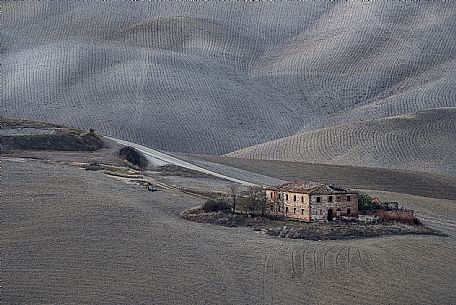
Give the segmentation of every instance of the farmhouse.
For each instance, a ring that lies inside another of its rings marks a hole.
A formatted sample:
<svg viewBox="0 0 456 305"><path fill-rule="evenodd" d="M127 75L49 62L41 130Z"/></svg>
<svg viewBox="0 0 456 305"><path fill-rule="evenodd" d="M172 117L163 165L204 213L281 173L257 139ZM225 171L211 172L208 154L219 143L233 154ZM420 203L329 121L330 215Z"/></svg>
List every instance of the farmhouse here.
<svg viewBox="0 0 456 305"><path fill-rule="evenodd" d="M265 188L266 196L268 203L267 213L271 215L279 215L294 219L305 221L320 220L332 220L336 217L344 216L349 217L358 217L358 193L331 185L326 185L309 181L296 180L278 186Z"/></svg>

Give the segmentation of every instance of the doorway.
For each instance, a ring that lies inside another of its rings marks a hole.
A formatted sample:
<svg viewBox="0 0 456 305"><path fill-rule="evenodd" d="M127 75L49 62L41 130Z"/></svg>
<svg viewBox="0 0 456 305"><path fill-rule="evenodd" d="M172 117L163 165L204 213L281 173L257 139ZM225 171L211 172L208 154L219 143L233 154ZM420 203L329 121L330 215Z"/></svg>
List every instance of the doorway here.
<svg viewBox="0 0 456 305"><path fill-rule="evenodd" d="M331 209L329 209L327 215L327 219L328 221L332 221L334 216L333 214L333 210Z"/></svg>

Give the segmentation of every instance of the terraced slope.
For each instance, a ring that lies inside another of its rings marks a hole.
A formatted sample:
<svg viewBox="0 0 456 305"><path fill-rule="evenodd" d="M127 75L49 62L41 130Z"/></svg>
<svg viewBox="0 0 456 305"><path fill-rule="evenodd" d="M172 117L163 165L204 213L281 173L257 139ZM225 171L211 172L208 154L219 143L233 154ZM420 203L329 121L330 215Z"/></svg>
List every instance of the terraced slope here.
<svg viewBox="0 0 456 305"><path fill-rule="evenodd" d="M2 161L2 301L6 304L123 304L127 303L140 304L291 304L344 304L452 304L454 299L454 281L456 252L455 201L406 195L399 198L403 204L414 203L422 212L427 211L450 236L397 236L359 240L337 241L315 241L280 239L255 233L249 228L229 228L186 221L178 216L178 212L202 202L187 195L168 190L153 193L100 174L70 167L33 161L19 162ZM398 194L382 193L390 199L398 199Z"/></svg>
<svg viewBox="0 0 456 305"><path fill-rule="evenodd" d="M305 162L327 164L339 164L412 170L443 174L456 176L456 108L443 108L419 112L413 115L405 115L334 127L303 133L236 151L227 155L235 157Z"/></svg>
<svg viewBox="0 0 456 305"><path fill-rule="evenodd" d="M220 154L305 131L376 118L407 114L432 108L456 107L456 63L456 4L451 1L406 2L402 1L371 1L203 2L133 2L9 1L2 4L2 116L43 120L88 129L163 150L197 153Z"/></svg>

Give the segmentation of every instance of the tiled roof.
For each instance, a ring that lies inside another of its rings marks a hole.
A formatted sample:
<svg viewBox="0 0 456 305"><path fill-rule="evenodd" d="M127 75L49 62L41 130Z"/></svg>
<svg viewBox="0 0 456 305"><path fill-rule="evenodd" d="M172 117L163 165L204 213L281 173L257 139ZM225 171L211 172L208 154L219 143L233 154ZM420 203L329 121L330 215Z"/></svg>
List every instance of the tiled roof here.
<svg viewBox="0 0 456 305"><path fill-rule="evenodd" d="M311 181L301 180L297 180L293 181L287 182L281 185L270 187L265 188L270 190L290 192L305 193L344 193L348 191L346 190L335 186L329 185L324 184Z"/></svg>

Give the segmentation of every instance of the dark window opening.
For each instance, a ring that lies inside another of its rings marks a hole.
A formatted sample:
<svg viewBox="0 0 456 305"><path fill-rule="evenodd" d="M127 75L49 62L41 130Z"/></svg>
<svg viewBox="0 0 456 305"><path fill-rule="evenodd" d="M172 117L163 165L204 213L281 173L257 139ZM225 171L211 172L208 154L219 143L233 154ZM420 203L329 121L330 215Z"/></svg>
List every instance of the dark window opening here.
<svg viewBox="0 0 456 305"><path fill-rule="evenodd" d="M285 213L288 213L288 207L286 207Z"/></svg>
<svg viewBox="0 0 456 305"><path fill-rule="evenodd" d="M351 209L349 207L347 210L347 215L351 214Z"/></svg>
<svg viewBox="0 0 456 305"><path fill-rule="evenodd" d="M328 202L333 202L333 196L328 196Z"/></svg>
<svg viewBox="0 0 456 305"><path fill-rule="evenodd" d="M296 202L296 195L293 196L293 201Z"/></svg>
<svg viewBox="0 0 456 305"><path fill-rule="evenodd" d="M288 194L287 195L286 193L285 198L288 202Z"/></svg>
<svg viewBox="0 0 456 305"><path fill-rule="evenodd" d="M301 196L301 202L304 202L304 196Z"/></svg>
<svg viewBox="0 0 456 305"><path fill-rule="evenodd" d="M341 196L337 196L337 201L341 201Z"/></svg>
<svg viewBox="0 0 456 305"><path fill-rule="evenodd" d="M316 202L319 203L321 202L321 197L316 197Z"/></svg>
<svg viewBox="0 0 456 305"><path fill-rule="evenodd" d="M302 214L303 216L304 214L304 210L303 208L301 212Z"/></svg>
<svg viewBox="0 0 456 305"><path fill-rule="evenodd" d="M296 208L294 208L294 214L296 214Z"/></svg>
<svg viewBox="0 0 456 305"><path fill-rule="evenodd" d="M349 195L347 195L347 201L351 201L351 196Z"/></svg>
<svg viewBox="0 0 456 305"><path fill-rule="evenodd" d="M271 191L270 195L270 198L273 198L273 193Z"/></svg>

